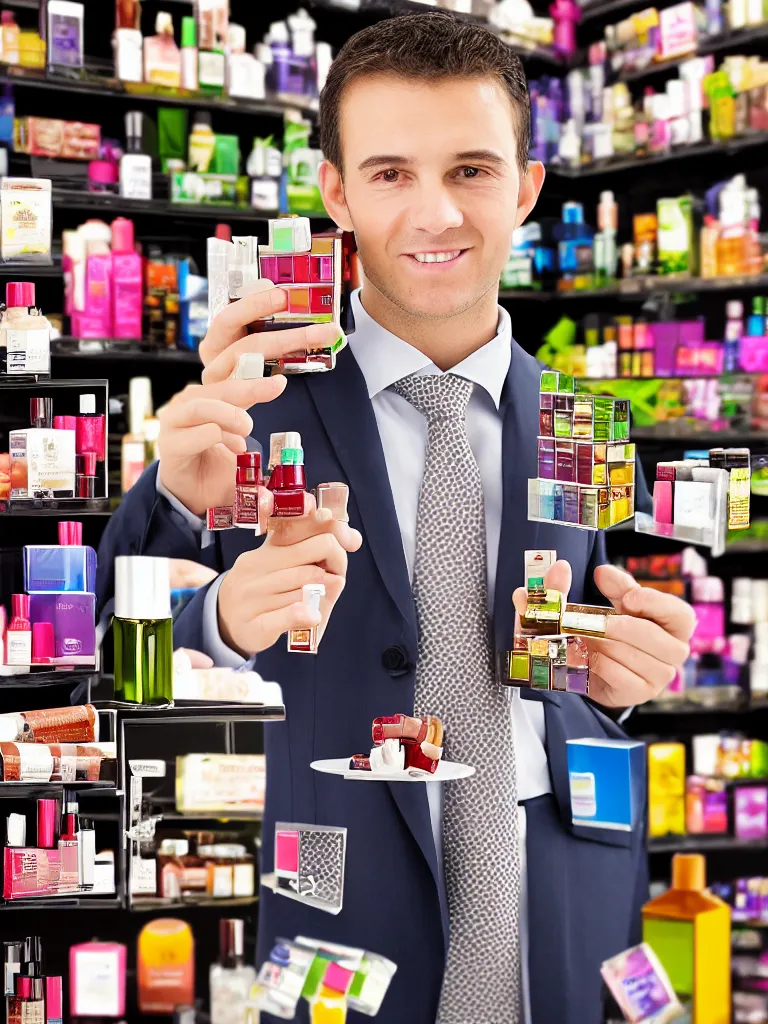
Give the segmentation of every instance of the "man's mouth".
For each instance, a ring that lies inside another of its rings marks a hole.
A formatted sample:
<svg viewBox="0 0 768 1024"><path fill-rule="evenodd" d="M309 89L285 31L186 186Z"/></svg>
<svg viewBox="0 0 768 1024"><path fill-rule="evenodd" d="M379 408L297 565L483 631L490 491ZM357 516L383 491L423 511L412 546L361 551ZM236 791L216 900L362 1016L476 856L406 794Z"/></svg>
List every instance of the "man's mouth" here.
<svg viewBox="0 0 768 1024"><path fill-rule="evenodd" d="M434 252L411 253L410 256L418 262L423 264L428 263L445 263L453 261L460 257L465 250L457 250Z"/></svg>

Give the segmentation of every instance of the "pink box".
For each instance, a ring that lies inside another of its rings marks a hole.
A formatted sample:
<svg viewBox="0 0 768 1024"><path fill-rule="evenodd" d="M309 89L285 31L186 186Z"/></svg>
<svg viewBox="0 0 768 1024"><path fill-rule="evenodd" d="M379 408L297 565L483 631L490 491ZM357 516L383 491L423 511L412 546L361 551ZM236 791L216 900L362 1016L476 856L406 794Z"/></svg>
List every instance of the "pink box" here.
<svg viewBox="0 0 768 1024"><path fill-rule="evenodd" d="M761 839L768 836L768 787L762 786L741 786L734 789L734 805L735 833L737 838L744 839Z"/></svg>
<svg viewBox="0 0 768 1024"><path fill-rule="evenodd" d="M654 482L653 494L653 514L654 522L658 523L669 524L673 522L672 512L673 506L673 485L671 481L663 480L658 480Z"/></svg>
<svg viewBox="0 0 768 1024"><path fill-rule="evenodd" d="M745 336L740 339L739 359L741 369L746 372L768 372L768 337L762 336Z"/></svg>
<svg viewBox="0 0 768 1024"><path fill-rule="evenodd" d="M28 897L49 895L57 891L59 876L59 849L45 849L21 847L4 847L4 864L3 897L9 900Z"/></svg>

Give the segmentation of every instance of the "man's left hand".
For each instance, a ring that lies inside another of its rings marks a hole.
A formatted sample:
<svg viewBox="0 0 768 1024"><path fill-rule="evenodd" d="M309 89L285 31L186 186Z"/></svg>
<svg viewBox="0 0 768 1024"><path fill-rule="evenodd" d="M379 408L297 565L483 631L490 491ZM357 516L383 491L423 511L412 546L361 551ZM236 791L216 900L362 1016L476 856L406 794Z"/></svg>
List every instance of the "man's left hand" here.
<svg viewBox="0 0 768 1024"><path fill-rule="evenodd" d="M604 706L623 708L643 703L659 695L670 682L689 656L689 644L696 622L692 608L679 598L640 585L626 572L610 565L602 565L595 570L594 581L601 592L611 603L618 614L607 616L606 638L583 638L590 652L589 696ZM567 597L571 582L570 564L558 559L545 576L545 587L559 590ZM525 588L518 588L512 596L518 615L524 613L527 599Z"/></svg>

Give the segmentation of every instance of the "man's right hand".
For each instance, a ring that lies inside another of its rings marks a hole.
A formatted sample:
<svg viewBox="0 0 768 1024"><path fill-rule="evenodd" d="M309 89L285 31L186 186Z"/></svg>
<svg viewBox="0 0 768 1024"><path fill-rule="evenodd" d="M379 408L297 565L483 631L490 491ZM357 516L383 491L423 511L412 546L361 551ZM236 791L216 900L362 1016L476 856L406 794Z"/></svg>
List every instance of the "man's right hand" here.
<svg viewBox="0 0 768 1024"><path fill-rule="evenodd" d="M316 509L311 494L305 497L305 515L279 520L280 529L270 533L258 549L241 554L223 580L218 595L218 622L220 635L225 644L246 658L271 646L290 629L318 627L320 637L345 584L348 553L358 550L362 543L361 533L344 523L333 520L329 509ZM319 617L312 614L302 602L302 587L311 583L322 584L326 587Z"/></svg>
<svg viewBox="0 0 768 1024"><path fill-rule="evenodd" d="M280 375L250 380L234 380L230 377L242 352L261 352L268 361L303 348L317 348L332 344L339 337L339 328L332 324L320 324L294 329L247 334L249 324L269 317L287 308L287 293L279 287L250 294L225 308L213 321L200 347L200 355L205 367L201 385L189 385L171 400L160 415L159 456L159 479L165 488L195 515L203 515L208 507L234 504L236 456L246 451L245 439L252 431L252 421L246 410L254 405L274 400L285 390L286 378Z"/></svg>

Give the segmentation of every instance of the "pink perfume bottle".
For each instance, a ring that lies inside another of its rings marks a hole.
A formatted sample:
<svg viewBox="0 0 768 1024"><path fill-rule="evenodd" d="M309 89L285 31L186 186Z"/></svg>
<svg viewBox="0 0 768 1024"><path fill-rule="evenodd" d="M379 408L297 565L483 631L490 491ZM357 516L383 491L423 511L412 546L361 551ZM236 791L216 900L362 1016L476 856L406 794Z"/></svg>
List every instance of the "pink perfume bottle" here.
<svg viewBox="0 0 768 1024"><path fill-rule="evenodd" d="M135 248L133 222L125 218L117 218L112 224L112 296L113 336L117 339L140 339L142 335L143 289L142 260Z"/></svg>
<svg viewBox="0 0 768 1024"><path fill-rule="evenodd" d="M76 455L83 455L91 453L96 456L97 461L104 461L105 455L105 416L96 412L96 398L94 394L84 394L80 396L79 405L80 412L77 418L76 431Z"/></svg>
<svg viewBox="0 0 768 1024"><path fill-rule="evenodd" d="M27 668L31 665L32 649L32 637L30 619L30 596L26 594L12 594L12 617L7 630L6 639L6 664Z"/></svg>
<svg viewBox="0 0 768 1024"><path fill-rule="evenodd" d="M555 52L565 58L569 58L576 52L576 34L575 27L581 17L581 12L579 6L571 0L556 0L549 6L549 12L554 20L554 36L553 40Z"/></svg>

